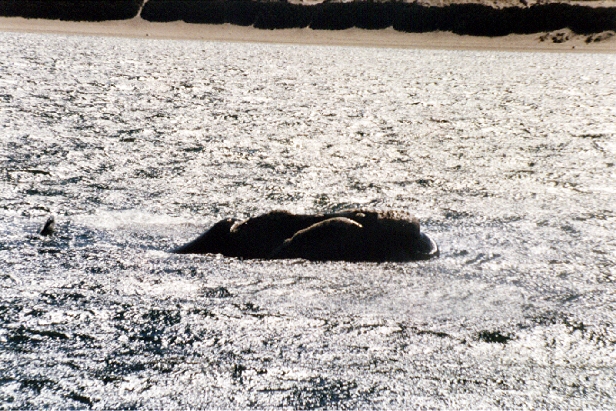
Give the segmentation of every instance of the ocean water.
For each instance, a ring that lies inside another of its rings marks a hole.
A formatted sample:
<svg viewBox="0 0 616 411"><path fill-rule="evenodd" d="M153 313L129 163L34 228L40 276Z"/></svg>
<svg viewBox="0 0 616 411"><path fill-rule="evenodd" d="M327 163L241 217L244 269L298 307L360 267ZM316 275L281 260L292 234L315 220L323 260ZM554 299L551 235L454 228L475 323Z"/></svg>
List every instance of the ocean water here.
<svg viewBox="0 0 616 411"><path fill-rule="evenodd" d="M616 407L616 55L384 49L223 43L0 33L0 405L5 409L53 407L111 409L148 408L431 408L466 409L489 408L559 409ZM213 255L171 255L169 250L194 238L222 217L248 217L277 208L306 213L340 210L351 207L406 210L415 213L441 249L441 257L425 262L372 264L242 260ZM37 235L48 216L55 215L58 233L48 238Z"/></svg>

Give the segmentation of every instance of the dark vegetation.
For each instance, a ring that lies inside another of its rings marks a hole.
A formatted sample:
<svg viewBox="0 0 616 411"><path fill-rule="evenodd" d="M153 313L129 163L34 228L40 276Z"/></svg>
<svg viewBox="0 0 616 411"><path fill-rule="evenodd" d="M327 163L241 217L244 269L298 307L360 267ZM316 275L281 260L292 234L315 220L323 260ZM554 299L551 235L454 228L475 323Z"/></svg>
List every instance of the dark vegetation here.
<svg viewBox="0 0 616 411"><path fill-rule="evenodd" d="M130 19L137 15L144 0L0 0L0 16L51 19L56 19L70 21L97 21Z"/></svg>
<svg viewBox="0 0 616 411"><path fill-rule="evenodd" d="M579 34L592 34L616 29L616 8L600 7L596 8L558 3L498 9L480 4L454 4L442 7L426 6L398 1L378 2L369 0L344 3L326 1L318 5L308 6L279 1L230 0L148 0L140 14L145 20L157 22L183 21L191 23L218 24L227 23L264 29L295 28L307 27L324 30L339 30L355 27L366 29L380 29L391 27L398 31L413 32L450 31L461 35L492 36L546 32L568 28ZM81 20L94 21L133 18L144 0L0 0L0 15L69 20Z"/></svg>
<svg viewBox="0 0 616 411"><path fill-rule="evenodd" d="M325 2L314 6L291 4L285 1L263 2L248 0L151 0L145 5L142 15L144 19L157 22L182 20L194 23L221 24L228 23L246 26L253 25L258 28L267 29L310 27L314 29L339 30L355 27L366 29L380 29L391 27L399 31L410 32L450 31L458 34L482 36L500 36L513 33L526 34L570 28L574 32L581 34L591 34L616 29L616 8L595 8L557 3L531 6L526 8L512 7L500 9L478 4L456 4L443 7L423 6L415 3L360 1L348 3Z"/></svg>

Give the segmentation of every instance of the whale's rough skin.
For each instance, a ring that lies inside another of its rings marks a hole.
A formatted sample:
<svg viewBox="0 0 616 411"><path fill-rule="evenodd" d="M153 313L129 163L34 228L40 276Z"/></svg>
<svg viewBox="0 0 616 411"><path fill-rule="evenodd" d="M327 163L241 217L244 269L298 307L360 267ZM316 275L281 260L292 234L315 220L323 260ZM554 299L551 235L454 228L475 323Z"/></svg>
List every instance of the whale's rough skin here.
<svg viewBox="0 0 616 411"><path fill-rule="evenodd" d="M310 215L292 214L285 211L274 211L242 221L231 219L221 220L195 240L173 251L178 254L221 254L226 256L250 259L276 259L299 258L316 261L371 261L375 262L423 260L438 256L439 252L437 245L426 235L420 232L419 220L405 212L385 211L346 210L337 213Z"/></svg>

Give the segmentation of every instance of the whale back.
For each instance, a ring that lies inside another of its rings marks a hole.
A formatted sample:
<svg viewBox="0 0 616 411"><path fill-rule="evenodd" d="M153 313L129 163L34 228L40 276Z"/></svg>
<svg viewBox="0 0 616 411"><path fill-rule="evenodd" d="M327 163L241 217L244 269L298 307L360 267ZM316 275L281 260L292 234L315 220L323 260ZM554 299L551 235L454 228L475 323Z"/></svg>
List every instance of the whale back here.
<svg viewBox="0 0 616 411"><path fill-rule="evenodd" d="M348 217L331 217L323 220L297 232L290 238L286 239L272 254L272 258L278 259L301 258L314 261L361 261L360 243L363 242L362 225Z"/></svg>
<svg viewBox="0 0 616 411"><path fill-rule="evenodd" d="M287 239L292 237L295 233L312 225L323 219L322 215L308 215L294 214L284 211L273 211L268 213L236 223L231 229L232 240L236 246L234 256L246 258L270 258L274 250L282 244Z"/></svg>
<svg viewBox="0 0 616 411"><path fill-rule="evenodd" d="M218 222L209 230L193 241L175 250L175 253L216 253L231 257L254 259L301 258L313 260L375 261L406 261L427 259L438 255L438 247L429 237L421 233L418 219L405 212L395 211L371 211L352 209L329 214L308 215L294 214L284 211L274 211L242 221L228 219Z"/></svg>
<svg viewBox="0 0 616 411"><path fill-rule="evenodd" d="M292 237L288 239L273 253L272 258L301 258L318 261L332 261L339 260L355 262L364 261L380 262L389 261L407 261L427 259L434 256L437 251L436 244L420 232L419 220L406 212L383 212L359 210L345 210L340 212L327 215L319 222L295 233Z"/></svg>

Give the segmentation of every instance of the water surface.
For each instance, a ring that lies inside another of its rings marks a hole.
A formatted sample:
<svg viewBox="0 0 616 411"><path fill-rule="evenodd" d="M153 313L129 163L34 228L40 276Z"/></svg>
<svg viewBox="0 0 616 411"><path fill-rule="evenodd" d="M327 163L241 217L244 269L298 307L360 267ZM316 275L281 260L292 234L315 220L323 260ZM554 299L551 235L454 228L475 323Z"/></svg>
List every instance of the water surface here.
<svg viewBox="0 0 616 411"><path fill-rule="evenodd" d="M410 50L220 43L0 33L0 402L7 408L71 407L118 408L266 408L616 408L615 254L616 55ZM314 263L302 261L245 261L217 256L175 256L167 251L191 239L222 217L242 218L275 209L312 213L350 208L403 209L418 214L424 230L441 245L441 257L432 261L401 264ZM58 234L46 239L36 234L50 213L57 217Z"/></svg>

